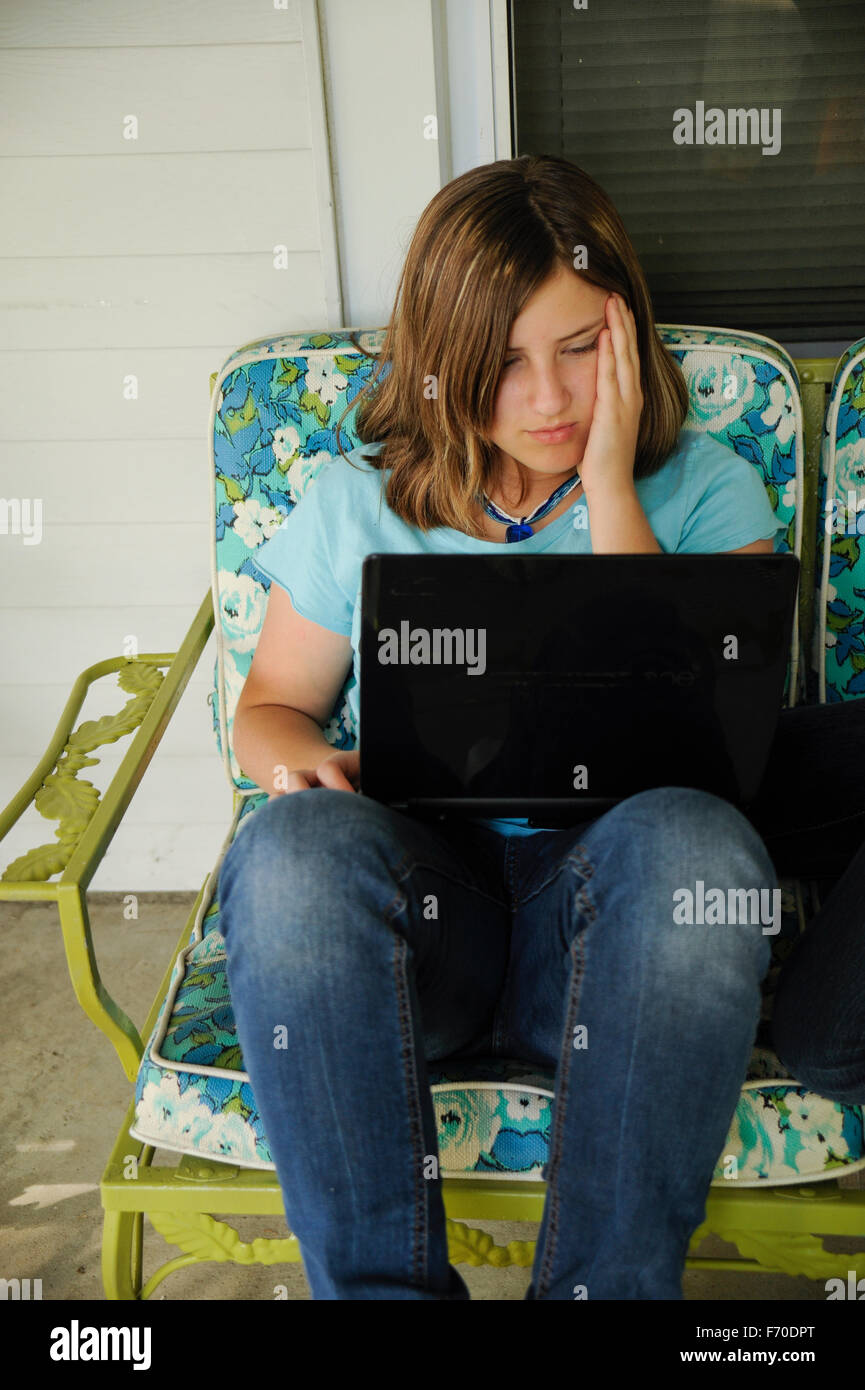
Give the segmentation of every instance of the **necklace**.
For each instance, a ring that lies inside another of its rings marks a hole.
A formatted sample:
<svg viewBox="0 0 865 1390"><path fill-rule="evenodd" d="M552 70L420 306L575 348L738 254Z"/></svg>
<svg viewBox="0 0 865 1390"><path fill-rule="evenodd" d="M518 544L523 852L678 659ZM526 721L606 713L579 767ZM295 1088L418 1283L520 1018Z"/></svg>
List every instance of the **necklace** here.
<svg viewBox="0 0 865 1390"><path fill-rule="evenodd" d="M506 542L518 542L534 534L531 523L540 519L556 506L565 495L581 482L580 476L579 472L557 487L547 500L534 510L531 514L520 519L511 516L495 505L483 491L482 498L485 513L500 523L510 522L505 534Z"/></svg>

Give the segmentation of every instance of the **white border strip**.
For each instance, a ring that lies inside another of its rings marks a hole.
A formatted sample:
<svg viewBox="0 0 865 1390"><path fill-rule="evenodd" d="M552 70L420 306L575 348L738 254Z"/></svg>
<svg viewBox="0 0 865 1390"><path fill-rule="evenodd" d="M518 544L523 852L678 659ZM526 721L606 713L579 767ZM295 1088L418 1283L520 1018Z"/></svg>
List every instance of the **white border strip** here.
<svg viewBox="0 0 865 1390"><path fill-rule="evenodd" d="M806 1185L832 1181L851 1175L865 1168L865 1156L854 1163L822 1173L807 1173L775 1178L750 1179L746 1180L717 1178L711 1179L710 1188L769 1189L782 1186ZM128 1132L131 1138L164 1151L193 1156L207 1162L217 1162L240 1169L251 1169L276 1172L276 1164L258 1159L240 1159L236 1156L210 1153L189 1145L168 1145L164 1140L142 1132L136 1126L130 1126ZM506 1182L517 1181L532 1182L545 1185L537 1170L522 1172L506 1170L481 1172L474 1170L455 1171L440 1167L440 1178L448 1180L473 1180Z"/></svg>
<svg viewBox="0 0 865 1390"><path fill-rule="evenodd" d="M320 241L319 245L324 283L327 324L339 324L343 316L343 296L340 278L339 255L330 142L328 128L325 83L321 38L321 23L317 0L300 0L302 48L308 98L312 159Z"/></svg>
<svg viewBox="0 0 865 1390"><path fill-rule="evenodd" d="M493 139L495 160L511 160L514 152L513 129L511 119L511 103L516 104L511 67L511 56L508 40L508 11L510 0L489 0L488 38L493 112Z"/></svg>

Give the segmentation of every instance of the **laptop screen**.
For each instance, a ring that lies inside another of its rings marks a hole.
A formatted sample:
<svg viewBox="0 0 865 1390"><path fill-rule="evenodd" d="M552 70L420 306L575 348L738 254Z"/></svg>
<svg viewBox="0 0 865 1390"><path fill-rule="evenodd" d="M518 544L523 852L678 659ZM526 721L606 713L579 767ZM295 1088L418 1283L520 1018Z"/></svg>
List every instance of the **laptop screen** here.
<svg viewBox="0 0 865 1390"><path fill-rule="evenodd" d="M370 555L363 564L360 699L361 789L386 803L522 814L542 806L619 799L655 785L698 786L742 805L754 797L761 781L784 692L799 566L791 555L535 555L499 555Z"/></svg>

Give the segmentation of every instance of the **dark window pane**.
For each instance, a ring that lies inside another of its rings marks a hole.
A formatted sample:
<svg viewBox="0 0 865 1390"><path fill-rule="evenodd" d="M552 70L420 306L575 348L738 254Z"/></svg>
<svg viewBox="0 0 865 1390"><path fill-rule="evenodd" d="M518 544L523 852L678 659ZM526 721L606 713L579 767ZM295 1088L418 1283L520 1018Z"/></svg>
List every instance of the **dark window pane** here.
<svg viewBox="0 0 865 1390"><path fill-rule="evenodd" d="M572 0L512 0L511 25L515 119L515 153L559 154L584 168L607 190L621 213L648 276L657 320L750 329L785 341L852 340L865 335L865 0L588 0L588 9L575 11ZM728 111L766 112L761 133L758 117L730 117ZM698 143L700 135L723 138L725 143ZM678 111L689 111L694 129L688 130ZM674 142L676 127L694 143Z"/></svg>

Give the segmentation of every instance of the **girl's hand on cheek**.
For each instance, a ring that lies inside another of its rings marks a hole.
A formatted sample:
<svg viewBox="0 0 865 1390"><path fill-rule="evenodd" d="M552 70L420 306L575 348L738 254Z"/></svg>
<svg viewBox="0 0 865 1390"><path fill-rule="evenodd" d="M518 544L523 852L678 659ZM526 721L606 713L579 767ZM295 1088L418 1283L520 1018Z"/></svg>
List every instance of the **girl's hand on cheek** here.
<svg viewBox="0 0 865 1390"><path fill-rule="evenodd" d="M602 492L613 494L633 488L633 469L643 401L635 321L632 313L620 296L611 294L605 305L607 327L601 331L598 342L596 395L591 426L579 471L587 499Z"/></svg>

